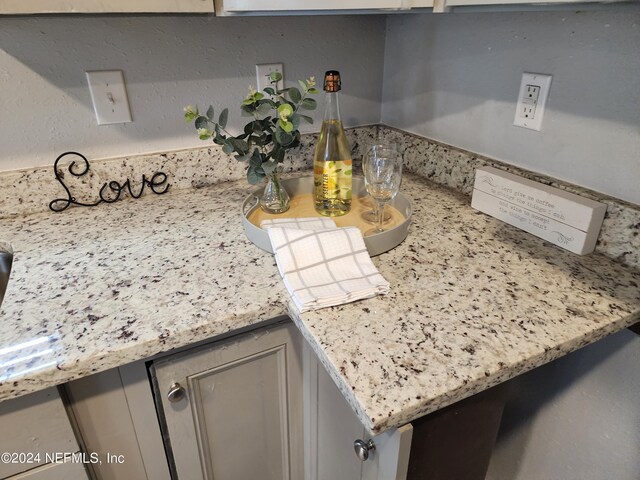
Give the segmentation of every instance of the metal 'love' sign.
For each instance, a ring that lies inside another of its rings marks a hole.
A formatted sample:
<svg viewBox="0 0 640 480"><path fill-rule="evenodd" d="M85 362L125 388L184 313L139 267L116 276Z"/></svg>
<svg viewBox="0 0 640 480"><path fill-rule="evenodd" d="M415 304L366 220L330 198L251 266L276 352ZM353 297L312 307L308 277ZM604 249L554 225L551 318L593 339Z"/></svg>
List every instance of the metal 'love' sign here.
<svg viewBox="0 0 640 480"><path fill-rule="evenodd" d="M139 190L135 193L128 178L122 185L116 181L110 181L103 184L99 191L99 199L92 203L85 203L77 200L72 194L69 188L64 182L63 177L58 168L59 163L65 156L77 156L83 161L79 165L74 159L68 166L68 170L74 177L81 177L85 175L89 172L90 166L86 157L79 153L75 152L67 152L60 155L56 160L54 164L54 173L57 180L63 187L67 194L67 198L58 198L50 202L49 207L53 212L60 212L72 205L91 207L96 206L102 203L112 203L118 200L123 192L128 193L132 198L139 199L142 195L145 187L149 187L153 193L160 195L166 193L170 187L167 175L163 172L156 172L148 179L143 173L140 185Z"/></svg>

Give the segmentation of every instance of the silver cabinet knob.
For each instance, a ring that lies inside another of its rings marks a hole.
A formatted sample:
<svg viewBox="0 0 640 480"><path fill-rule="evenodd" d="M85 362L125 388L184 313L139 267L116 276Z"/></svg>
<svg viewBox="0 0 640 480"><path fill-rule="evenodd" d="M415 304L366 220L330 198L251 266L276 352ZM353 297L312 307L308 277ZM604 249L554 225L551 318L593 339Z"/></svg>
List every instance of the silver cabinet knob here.
<svg viewBox="0 0 640 480"><path fill-rule="evenodd" d="M184 398L186 393L185 388L180 385L178 382L172 384L167 395L168 400L173 403L179 402Z"/></svg>
<svg viewBox="0 0 640 480"><path fill-rule="evenodd" d="M370 453L376 449L375 443L371 439L366 442L360 439L354 441L354 449L358 458L362 461L366 461L369 457Z"/></svg>

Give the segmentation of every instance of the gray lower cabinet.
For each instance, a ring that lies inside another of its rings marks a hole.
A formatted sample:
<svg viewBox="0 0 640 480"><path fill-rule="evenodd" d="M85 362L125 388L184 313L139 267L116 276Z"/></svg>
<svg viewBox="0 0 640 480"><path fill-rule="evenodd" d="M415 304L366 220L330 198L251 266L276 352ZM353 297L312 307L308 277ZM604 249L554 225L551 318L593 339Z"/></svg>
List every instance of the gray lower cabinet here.
<svg viewBox="0 0 640 480"><path fill-rule="evenodd" d="M305 480L406 480L409 462L413 430L412 425L408 424L375 436L369 434L359 420L353 410L310 348L305 343L304 354L305 451ZM370 442L376 447L368 452L368 458L364 461L359 458L354 449L354 442L360 440L366 445Z"/></svg>
<svg viewBox="0 0 640 480"><path fill-rule="evenodd" d="M291 321L277 319L260 328L152 359L148 362L140 361L71 382L65 386L85 451L122 456L125 462L92 464L92 475L99 480L123 479L176 480L406 480L413 428L410 424L373 437L367 433L352 409ZM354 441L361 439L365 444L371 440L376 445L365 462L360 460L354 450ZM149 373L153 390L149 386Z"/></svg>
<svg viewBox="0 0 640 480"><path fill-rule="evenodd" d="M63 402L56 388L49 388L44 390L0 403L0 452L2 456L0 463L0 478L5 479L52 480L88 480L85 464L89 459L83 455L78 444Z"/></svg>
<svg viewBox="0 0 640 480"><path fill-rule="evenodd" d="M151 371L158 406L164 415L166 447L168 451L174 476L182 480L199 479L231 480L246 479L277 480L302 480L304 467L301 347L300 338L294 325L287 321L152 362Z"/></svg>
<svg viewBox="0 0 640 480"><path fill-rule="evenodd" d="M165 455L165 451L146 366L144 361L138 361L130 364L78 379L65 385L66 394L70 400L70 405L85 452L89 455L97 453L102 461L90 465L92 477L98 480L170 480L170 475ZM119 459L119 461L107 461L107 457Z"/></svg>

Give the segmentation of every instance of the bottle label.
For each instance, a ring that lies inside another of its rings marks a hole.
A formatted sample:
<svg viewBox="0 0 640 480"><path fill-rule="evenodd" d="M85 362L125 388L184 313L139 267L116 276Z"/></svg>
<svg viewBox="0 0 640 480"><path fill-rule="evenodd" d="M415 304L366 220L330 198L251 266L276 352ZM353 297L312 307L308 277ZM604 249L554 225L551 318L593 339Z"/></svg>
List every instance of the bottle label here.
<svg viewBox="0 0 640 480"><path fill-rule="evenodd" d="M323 161L315 162L314 169L314 196L316 200L316 208L323 213L321 210L334 210L346 212L350 208L352 193L352 160L331 161Z"/></svg>

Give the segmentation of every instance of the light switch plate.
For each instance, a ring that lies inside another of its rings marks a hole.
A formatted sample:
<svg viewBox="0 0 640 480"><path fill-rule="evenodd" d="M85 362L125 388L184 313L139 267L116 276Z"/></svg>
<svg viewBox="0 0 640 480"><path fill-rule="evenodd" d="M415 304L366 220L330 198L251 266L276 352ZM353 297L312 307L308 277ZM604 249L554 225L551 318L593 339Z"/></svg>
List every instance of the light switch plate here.
<svg viewBox="0 0 640 480"><path fill-rule="evenodd" d="M96 116L98 125L123 123L132 122L129 104L125 87L123 74L121 70L115 70L113 71L90 71L86 72L87 79Z"/></svg>
<svg viewBox="0 0 640 480"><path fill-rule="evenodd" d="M522 76L514 120L513 125L535 130L540 132L546 103L548 96L552 76L543 74L529 73L524 72Z"/></svg>

